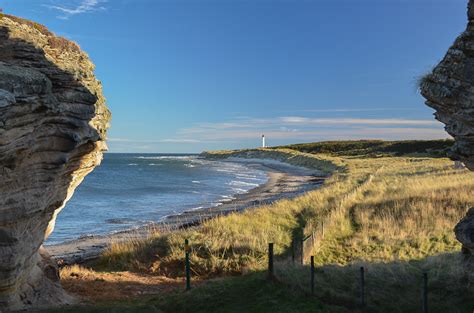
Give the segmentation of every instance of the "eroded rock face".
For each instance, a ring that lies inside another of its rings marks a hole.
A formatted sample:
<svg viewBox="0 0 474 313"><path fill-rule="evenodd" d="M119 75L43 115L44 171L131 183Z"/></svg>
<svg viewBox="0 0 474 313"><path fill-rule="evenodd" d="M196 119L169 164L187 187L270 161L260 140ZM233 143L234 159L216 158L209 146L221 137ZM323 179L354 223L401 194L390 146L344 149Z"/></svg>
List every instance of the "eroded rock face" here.
<svg viewBox="0 0 474 313"><path fill-rule="evenodd" d="M433 72L422 79L420 86L422 95L427 99L426 104L436 110L435 117L446 125L445 129L455 140L455 144L452 150L452 159L461 160L469 169L474 170L474 0L470 0L468 6L468 25L466 31L461 34L449 49L445 57L436 67ZM472 208L465 217L458 224L455 229L457 239L463 244L464 250L467 254L474 255L474 208ZM470 256L470 263L474 270L474 256ZM471 278L474 282L474 271L470 270Z"/></svg>
<svg viewBox="0 0 474 313"><path fill-rule="evenodd" d="M468 25L466 31L460 35L449 49L445 57L436 67L433 72L425 76L422 80L420 86L422 95L427 99L426 104L436 110L435 117L446 125L445 129L455 140L455 144L452 150L452 159L461 160L469 169L474 170L474 0L470 0L468 7Z"/></svg>
<svg viewBox="0 0 474 313"><path fill-rule="evenodd" d="M62 291L56 266L41 247L43 242L53 230L56 216L86 175L100 163L105 146L105 133L111 115L106 107L100 82L93 75L94 67L88 57L76 44L55 36L40 25L3 14L0 18L0 237L0 312L61 303L71 300Z"/></svg>

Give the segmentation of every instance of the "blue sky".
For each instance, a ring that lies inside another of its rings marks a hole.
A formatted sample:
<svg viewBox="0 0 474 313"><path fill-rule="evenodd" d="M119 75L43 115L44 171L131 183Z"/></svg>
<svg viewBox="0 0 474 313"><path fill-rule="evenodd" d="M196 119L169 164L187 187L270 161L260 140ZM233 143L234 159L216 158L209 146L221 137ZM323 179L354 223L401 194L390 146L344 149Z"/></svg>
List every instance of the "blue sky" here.
<svg viewBox="0 0 474 313"><path fill-rule="evenodd" d="M78 42L96 64L96 74L103 83L106 97L113 116L108 143L111 152L199 152L203 150L237 148L259 146L261 133L265 133L269 145L337 139L418 139L447 138L441 124L435 121L416 88L416 79L437 64L456 37L466 26L466 0L187 0L1 0L0 5L5 12L34 20L47 26L55 33Z"/></svg>

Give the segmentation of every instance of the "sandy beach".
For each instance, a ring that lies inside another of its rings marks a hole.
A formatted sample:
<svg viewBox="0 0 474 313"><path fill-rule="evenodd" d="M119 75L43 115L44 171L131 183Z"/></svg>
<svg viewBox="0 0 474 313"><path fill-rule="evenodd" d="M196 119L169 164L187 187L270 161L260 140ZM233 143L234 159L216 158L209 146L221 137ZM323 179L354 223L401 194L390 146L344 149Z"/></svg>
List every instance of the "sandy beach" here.
<svg viewBox="0 0 474 313"><path fill-rule="evenodd" d="M247 166L265 171L268 177L268 181L244 194L239 194L233 199L218 206L183 212L183 213L166 217L163 221L155 223L149 226L136 229L127 230L108 235L89 236L56 245L45 246L46 250L61 264L68 264L81 263L98 257L109 244L135 238L145 238L151 231L168 232L187 227L198 226L201 222L214 217L253 208L260 205L268 204L283 198L293 198L308 191L319 187L324 181L325 177L317 171L291 165L268 159L251 159L231 158L228 162L246 163Z"/></svg>

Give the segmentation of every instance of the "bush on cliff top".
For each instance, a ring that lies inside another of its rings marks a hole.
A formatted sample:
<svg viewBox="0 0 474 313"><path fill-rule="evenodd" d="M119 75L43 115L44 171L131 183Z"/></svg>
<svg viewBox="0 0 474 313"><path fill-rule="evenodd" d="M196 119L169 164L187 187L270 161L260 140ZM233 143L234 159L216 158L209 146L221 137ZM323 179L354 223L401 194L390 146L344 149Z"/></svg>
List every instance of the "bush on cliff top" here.
<svg viewBox="0 0 474 313"><path fill-rule="evenodd" d="M20 24L27 25L37 30L43 35L47 36L49 46L53 49L56 49L60 51L69 50L77 52L81 52L80 46L76 43L61 36L56 36L53 32L49 31L47 27L41 24L22 18L11 15L0 13L0 19L5 17L11 20Z"/></svg>

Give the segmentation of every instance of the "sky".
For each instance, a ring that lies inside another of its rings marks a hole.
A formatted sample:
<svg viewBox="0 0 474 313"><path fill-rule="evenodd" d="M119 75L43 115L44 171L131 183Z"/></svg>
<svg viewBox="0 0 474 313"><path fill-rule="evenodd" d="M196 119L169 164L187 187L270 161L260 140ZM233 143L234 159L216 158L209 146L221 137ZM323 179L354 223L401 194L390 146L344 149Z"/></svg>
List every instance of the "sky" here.
<svg viewBox="0 0 474 313"><path fill-rule="evenodd" d="M466 25L466 0L0 0L0 7L7 13L30 19L45 25L56 34L77 42L89 55L96 66L96 76L102 81L107 102L113 116L108 138L109 152L170 153L197 152L216 149L252 148L261 145L261 135L265 134L269 145L344 139L427 139L448 138L441 123L434 120L432 110L426 106L417 89L417 80L440 61L449 47Z"/></svg>

